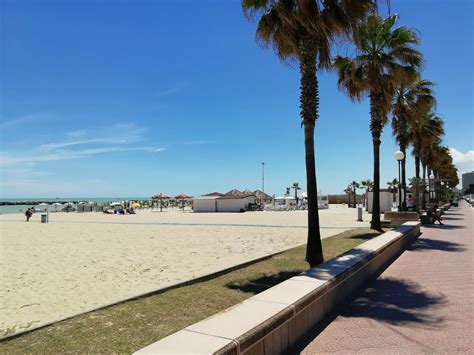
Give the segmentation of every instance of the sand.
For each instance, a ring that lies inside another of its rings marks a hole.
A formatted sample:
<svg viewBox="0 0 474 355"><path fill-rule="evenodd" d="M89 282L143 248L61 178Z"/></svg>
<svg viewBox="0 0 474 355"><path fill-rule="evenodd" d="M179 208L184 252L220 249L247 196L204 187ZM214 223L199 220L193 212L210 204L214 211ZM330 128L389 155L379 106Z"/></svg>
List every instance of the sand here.
<svg viewBox="0 0 474 355"><path fill-rule="evenodd" d="M230 267L270 254L304 244L306 240L306 212L265 212L196 214L171 211L167 212L141 212L136 215L107 215L99 213L50 213L50 223L39 224L40 214L35 214L30 222L26 223L22 214L0 215L0 267L0 337L15 334L156 290ZM368 221L356 222L356 210L340 207L320 211L323 238L346 230L368 226Z"/></svg>

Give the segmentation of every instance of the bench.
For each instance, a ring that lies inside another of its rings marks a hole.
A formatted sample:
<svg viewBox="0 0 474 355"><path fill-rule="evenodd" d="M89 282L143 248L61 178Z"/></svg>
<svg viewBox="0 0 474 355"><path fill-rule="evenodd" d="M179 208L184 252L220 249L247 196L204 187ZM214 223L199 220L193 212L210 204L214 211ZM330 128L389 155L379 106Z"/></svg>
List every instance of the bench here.
<svg viewBox="0 0 474 355"><path fill-rule="evenodd" d="M420 221L422 225L431 224L433 224L435 220L435 218L433 217L439 218L444 214L444 210L440 208L438 208L435 213L434 216L428 216L427 212L426 211L421 214L420 217Z"/></svg>

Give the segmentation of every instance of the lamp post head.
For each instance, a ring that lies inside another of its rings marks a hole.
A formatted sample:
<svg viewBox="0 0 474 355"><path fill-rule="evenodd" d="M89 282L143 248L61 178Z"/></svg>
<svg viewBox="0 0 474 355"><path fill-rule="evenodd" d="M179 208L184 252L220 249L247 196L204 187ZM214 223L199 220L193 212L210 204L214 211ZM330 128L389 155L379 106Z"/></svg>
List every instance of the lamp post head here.
<svg viewBox="0 0 474 355"><path fill-rule="evenodd" d="M404 159L405 157L404 153L400 151L398 151L394 153L394 158L398 161L400 161Z"/></svg>
<svg viewBox="0 0 474 355"><path fill-rule="evenodd" d="M442 180L441 185L444 186L445 184L444 180L443 182Z"/></svg>
<svg viewBox="0 0 474 355"><path fill-rule="evenodd" d="M435 178L434 174L432 174L428 177L430 177L430 179L434 179Z"/></svg>

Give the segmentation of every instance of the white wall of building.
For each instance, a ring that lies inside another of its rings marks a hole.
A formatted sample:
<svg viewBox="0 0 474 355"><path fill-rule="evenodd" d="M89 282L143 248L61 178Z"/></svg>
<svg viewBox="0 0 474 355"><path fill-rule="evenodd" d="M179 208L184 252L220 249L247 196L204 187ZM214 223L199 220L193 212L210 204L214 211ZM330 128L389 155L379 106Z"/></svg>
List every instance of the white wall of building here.
<svg viewBox="0 0 474 355"><path fill-rule="evenodd" d="M391 211L392 206L393 202L393 194L390 192L384 191L380 191L380 212L382 213L386 211ZM368 212L372 214L373 202L373 192L368 192Z"/></svg>
<svg viewBox="0 0 474 355"><path fill-rule="evenodd" d="M193 212L216 212L216 205L217 197L213 197L215 198L194 198L193 201Z"/></svg>
<svg viewBox="0 0 474 355"><path fill-rule="evenodd" d="M216 200L217 204L217 212L239 212L242 210L247 210L248 204L251 203L256 203L256 197L254 196L247 196L249 197L241 198L234 198L228 199L230 198L218 199Z"/></svg>

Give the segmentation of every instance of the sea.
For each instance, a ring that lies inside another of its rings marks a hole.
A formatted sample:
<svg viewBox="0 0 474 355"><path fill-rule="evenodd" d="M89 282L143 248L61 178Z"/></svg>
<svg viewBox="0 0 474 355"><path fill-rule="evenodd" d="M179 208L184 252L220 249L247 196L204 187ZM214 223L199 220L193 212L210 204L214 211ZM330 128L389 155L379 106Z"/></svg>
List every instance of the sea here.
<svg viewBox="0 0 474 355"><path fill-rule="evenodd" d="M139 197L107 197L103 198L81 197L52 198L28 198L14 198L0 199L0 202L26 202L24 201L32 202L50 202L54 203L55 201L62 202L74 202L72 201L81 202L95 202L100 205L112 202L123 201L149 201L151 198ZM51 205L47 206L41 206L29 204L20 204L18 205L12 205L0 206L0 214L5 214L24 213L27 208L35 207L43 210L47 208L51 212L53 212L61 209L63 207Z"/></svg>

